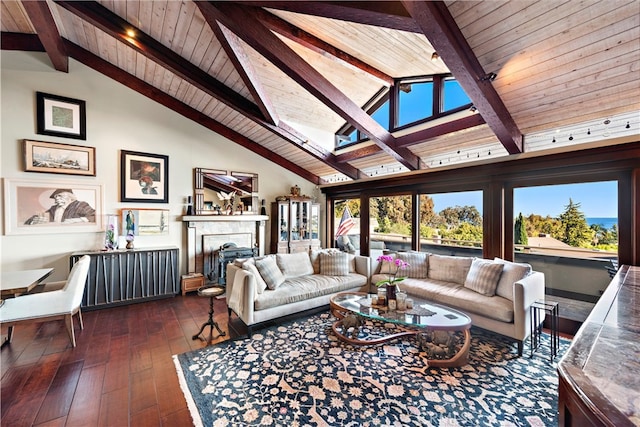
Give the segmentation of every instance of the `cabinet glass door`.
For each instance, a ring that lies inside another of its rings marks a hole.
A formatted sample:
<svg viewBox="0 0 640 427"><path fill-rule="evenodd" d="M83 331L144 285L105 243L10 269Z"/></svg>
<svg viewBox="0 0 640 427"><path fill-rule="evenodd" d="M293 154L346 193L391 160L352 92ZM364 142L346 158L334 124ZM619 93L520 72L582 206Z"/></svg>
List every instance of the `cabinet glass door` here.
<svg viewBox="0 0 640 427"><path fill-rule="evenodd" d="M299 241L301 238L301 229L302 203L298 201L292 201L291 204L292 213L291 220L292 221L291 228L291 241Z"/></svg>
<svg viewBox="0 0 640 427"><path fill-rule="evenodd" d="M279 242L287 242L289 237L288 225L289 215L289 208L288 204L281 204L279 207L279 213L280 229L280 233Z"/></svg>
<svg viewBox="0 0 640 427"><path fill-rule="evenodd" d="M310 239L310 230L311 204L309 201L301 202L301 239L306 240Z"/></svg>

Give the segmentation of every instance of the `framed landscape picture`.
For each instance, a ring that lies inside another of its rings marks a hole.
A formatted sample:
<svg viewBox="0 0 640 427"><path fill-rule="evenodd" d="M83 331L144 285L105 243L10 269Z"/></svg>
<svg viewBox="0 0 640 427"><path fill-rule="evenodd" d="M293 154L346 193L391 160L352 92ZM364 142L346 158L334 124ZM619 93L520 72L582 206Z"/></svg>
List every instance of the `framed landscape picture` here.
<svg viewBox="0 0 640 427"><path fill-rule="evenodd" d="M86 105L85 101L40 92L36 92L37 122L37 134L86 140Z"/></svg>
<svg viewBox="0 0 640 427"><path fill-rule="evenodd" d="M133 236L167 235L169 231L169 210L159 209L121 209L121 235L127 235L131 228Z"/></svg>
<svg viewBox="0 0 640 427"><path fill-rule="evenodd" d="M168 156L155 154L121 150L121 202L133 202L168 203Z"/></svg>
<svg viewBox="0 0 640 427"><path fill-rule="evenodd" d="M25 165L25 171L77 175L96 176L95 161L95 148L83 146L28 140L23 140L23 149Z"/></svg>
<svg viewBox="0 0 640 427"><path fill-rule="evenodd" d="M103 187L99 184L88 184L70 181L11 179L4 178L4 185L5 196L4 201L5 234L36 234L98 232L103 229Z"/></svg>

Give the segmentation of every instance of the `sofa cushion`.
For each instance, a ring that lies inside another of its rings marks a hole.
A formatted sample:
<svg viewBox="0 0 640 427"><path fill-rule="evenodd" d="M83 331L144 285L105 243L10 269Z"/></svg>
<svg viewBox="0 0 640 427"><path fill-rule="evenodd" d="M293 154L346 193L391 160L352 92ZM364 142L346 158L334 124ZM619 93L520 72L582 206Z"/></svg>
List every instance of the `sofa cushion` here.
<svg viewBox="0 0 640 427"><path fill-rule="evenodd" d="M428 274L428 265L429 253L413 251L407 252L398 252L396 255L397 258L402 260L410 264L406 268L399 271L398 275L414 278L427 278Z"/></svg>
<svg viewBox="0 0 640 427"><path fill-rule="evenodd" d="M320 274L332 276L344 276L349 274L349 269L350 259L349 254L342 252L327 252L320 254Z"/></svg>
<svg viewBox="0 0 640 427"><path fill-rule="evenodd" d="M276 255L276 261L279 268L285 277L286 278L291 278L315 273L308 253L304 252L298 252L296 253L280 253Z"/></svg>
<svg viewBox="0 0 640 427"><path fill-rule="evenodd" d="M441 281L452 282L458 284L463 285L465 281L472 262L472 257L443 256L443 255L430 254L428 264L428 278Z"/></svg>
<svg viewBox="0 0 640 427"><path fill-rule="evenodd" d="M266 257L258 260L257 259L255 263L257 268L267 285L268 289L274 290L285 281L285 277L279 269L276 262L275 258L271 257Z"/></svg>
<svg viewBox="0 0 640 427"><path fill-rule="evenodd" d="M504 260L500 258L494 258L494 261L504 264L504 268L498 283L496 294L513 301L513 284L518 281L530 275L532 271L532 265L525 263L516 263Z"/></svg>
<svg viewBox="0 0 640 427"><path fill-rule="evenodd" d="M464 287L488 296L492 296L496 294L496 290L500 276L503 270L504 264L482 259L474 258L464 283Z"/></svg>
<svg viewBox="0 0 640 427"><path fill-rule="evenodd" d="M461 310L468 313L475 313L496 320L509 323L513 323L514 319L514 309L513 302L505 298L497 296L490 297L476 292L457 284L429 279L414 279L408 278L399 285L401 290L405 291L411 296L427 300L432 302Z"/></svg>
<svg viewBox="0 0 640 427"><path fill-rule="evenodd" d="M252 258L247 260L242 263L242 269L249 272L253 274L256 280L257 286L257 290L256 288L258 294L262 293L268 287L263 277L262 277L255 264L255 259Z"/></svg>
<svg viewBox="0 0 640 427"><path fill-rule="evenodd" d="M348 291L361 288L367 284L367 276L352 273L346 276L311 275L288 279L275 290L267 290L263 294L258 295L254 303L254 307L256 311L277 307L322 296L344 291Z"/></svg>

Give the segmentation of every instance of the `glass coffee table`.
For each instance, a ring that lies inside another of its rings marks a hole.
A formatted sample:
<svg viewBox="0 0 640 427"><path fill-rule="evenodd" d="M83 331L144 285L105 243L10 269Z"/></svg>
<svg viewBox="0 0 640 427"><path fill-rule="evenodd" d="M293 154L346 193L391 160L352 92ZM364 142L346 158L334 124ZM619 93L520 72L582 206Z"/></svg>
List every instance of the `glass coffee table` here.
<svg viewBox="0 0 640 427"><path fill-rule="evenodd" d="M426 353L429 366L438 367L457 367L467 364L471 340L470 329L472 321L466 314L446 306L414 298L413 308L402 311L390 310L386 307L371 304L373 294L341 292L330 298L330 307L332 314L338 319L331 328L340 340L355 345L376 345L407 336L414 336L420 348ZM360 329L367 320L385 323L392 323L398 326L398 332L371 338L362 336Z"/></svg>

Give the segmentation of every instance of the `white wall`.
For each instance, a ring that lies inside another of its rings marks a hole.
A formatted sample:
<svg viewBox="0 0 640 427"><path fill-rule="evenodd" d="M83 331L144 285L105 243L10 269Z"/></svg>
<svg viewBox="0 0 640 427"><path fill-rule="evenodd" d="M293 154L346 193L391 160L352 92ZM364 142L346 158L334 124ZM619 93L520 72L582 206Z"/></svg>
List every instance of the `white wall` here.
<svg viewBox="0 0 640 427"><path fill-rule="evenodd" d="M69 74L55 71L44 53L34 53L1 51L1 131L0 174L1 178L12 178L79 182L85 184L102 184L104 188L104 214L118 214L122 208L169 209L171 219L169 236L138 236L135 243L138 248L172 245L181 248L181 271L185 272L184 233L182 221L185 197L192 194L193 168L200 167L259 173L259 197L267 200L267 206L279 195L288 194L290 187L296 184L300 186L303 194L318 194L315 185L190 120L181 116L72 59ZM2 212L2 235L0 239L0 268L9 270L31 268L54 267L55 271L50 280L64 279L68 272L68 256L75 251L99 249L103 244L103 233L81 233L29 235L4 235L4 206ZM169 204L120 203L119 165L120 153L122 149L160 154L169 156ZM65 143L96 147L96 177L77 176L23 172L22 139ZM85 100L87 109L87 141L36 134L35 91Z"/></svg>

